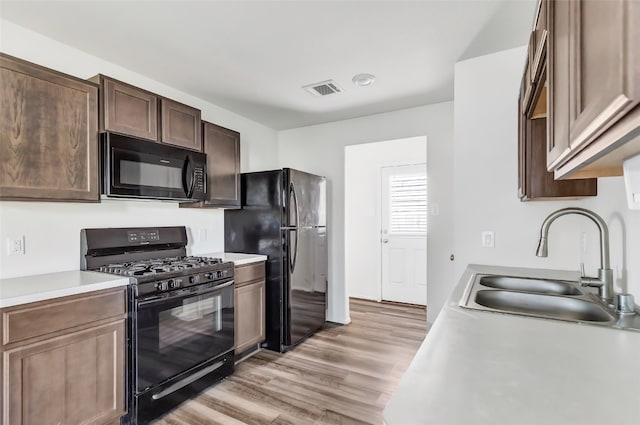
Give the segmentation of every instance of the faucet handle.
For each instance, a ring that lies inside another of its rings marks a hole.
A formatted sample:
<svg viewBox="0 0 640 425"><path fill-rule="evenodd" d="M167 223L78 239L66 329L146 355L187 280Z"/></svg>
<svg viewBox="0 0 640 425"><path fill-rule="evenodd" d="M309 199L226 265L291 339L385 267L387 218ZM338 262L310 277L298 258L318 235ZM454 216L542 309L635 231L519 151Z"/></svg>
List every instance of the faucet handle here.
<svg viewBox="0 0 640 425"><path fill-rule="evenodd" d="M580 278L582 278L586 277L585 272L584 262L582 262L579 264L580 270Z"/></svg>

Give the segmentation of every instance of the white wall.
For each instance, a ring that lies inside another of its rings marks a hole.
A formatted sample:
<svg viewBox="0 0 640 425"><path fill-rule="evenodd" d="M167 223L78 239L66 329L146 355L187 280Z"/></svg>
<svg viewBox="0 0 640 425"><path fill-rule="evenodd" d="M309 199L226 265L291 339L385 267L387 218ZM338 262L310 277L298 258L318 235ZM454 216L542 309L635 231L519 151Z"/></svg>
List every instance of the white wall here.
<svg viewBox="0 0 640 425"><path fill-rule="evenodd" d="M381 268L379 264L381 257L380 231L381 187L381 167L423 163L427 163L427 141L425 136L413 138L349 146L345 146L345 195L344 199L345 229L345 282L348 296L381 301ZM427 258L423 258L423 268L427 267Z"/></svg>
<svg viewBox="0 0 640 425"><path fill-rule="evenodd" d="M454 180L456 280L468 263L474 263L576 270L580 262L585 261L587 274L594 276L599 265L599 242L596 227L590 220L579 216L562 217L551 225L549 237L549 258L537 258L535 254L541 223L550 212L566 206L581 206L592 210L601 215L608 224L611 235L611 262L616 278L616 291L630 291L640 298L640 211L628 211L624 196L624 183L621 177L598 179L598 197L575 201L532 202L522 203L517 198L517 96L526 54L525 48L517 48L460 62L455 66L455 141L454 156L455 167ZM495 231L495 248L481 248L481 233L484 229ZM582 233L587 236L586 249L582 249Z"/></svg>
<svg viewBox="0 0 640 425"><path fill-rule="evenodd" d="M201 210L179 209L177 204L151 201L107 201L100 204L0 202L0 278L65 270L79 269L79 236L81 227L93 227L187 225L190 235L189 250L195 253L222 251L224 243L223 232L223 214L221 210ZM201 109L203 119L239 131L241 136L242 171L270 169L277 167L277 135L276 131L193 96L184 93L91 55L68 46L6 21L2 20L0 24L0 51L84 79L102 73L162 95ZM10 235L25 235L26 255L7 257L5 238ZM207 240L198 240L200 229L207 229ZM98 45L95 54L100 54Z"/></svg>
<svg viewBox="0 0 640 425"><path fill-rule="evenodd" d="M452 198L453 106L451 102L442 103L324 124L282 131L278 133L280 166L297 168L328 177L329 293L328 320L346 324L349 320L349 314L345 281L345 257L344 242L345 228L344 205L344 146L422 136L427 136L428 163L428 200L440 205L440 215L431 217L428 247L428 316L430 321L430 307L438 312L444 300L431 301L432 286L447 285L454 280L452 265L448 260L453 244L452 215Z"/></svg>

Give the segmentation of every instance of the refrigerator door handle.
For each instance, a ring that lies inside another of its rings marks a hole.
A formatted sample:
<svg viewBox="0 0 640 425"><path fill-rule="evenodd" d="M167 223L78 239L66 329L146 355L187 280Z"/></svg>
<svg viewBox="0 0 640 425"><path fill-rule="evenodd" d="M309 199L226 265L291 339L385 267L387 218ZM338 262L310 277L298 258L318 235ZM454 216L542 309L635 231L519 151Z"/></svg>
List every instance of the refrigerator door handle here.
<svg viewBox="0 0 640 425"><path fill-rule="evenodd" d="M290 194L290 198L291 196L295 205L295 229L290 230L296 232L299 226L299 207L297 195L293 182L290 182L289 188ZM291 273L293 273L295 269L298 251L298 243L299 235L296 233L294 247L294 252L293 256L290 256L290 265Z"/></svg>
<svg viewBox="0 0 640 425"><path fill-rule="evenodd" d="M298 242L299 236L297 233L297 229L288 229L289 233L289 239L291 239L291 233L294 232L296 233L295 236L294 250L293 255L290 255L290 264L289 262L290 268L290 272L293 273L295 269L298 251Z"/></svg>
<svg viewBox="0 0 640 425"><path fill-rule="evenodd" d="M290 194L290 198L292 198L295 205L295 223L293 227L297 227L296 228L300 226L299 219L299 207L297 195L293 182L290 182L289 190Z"/></svg>

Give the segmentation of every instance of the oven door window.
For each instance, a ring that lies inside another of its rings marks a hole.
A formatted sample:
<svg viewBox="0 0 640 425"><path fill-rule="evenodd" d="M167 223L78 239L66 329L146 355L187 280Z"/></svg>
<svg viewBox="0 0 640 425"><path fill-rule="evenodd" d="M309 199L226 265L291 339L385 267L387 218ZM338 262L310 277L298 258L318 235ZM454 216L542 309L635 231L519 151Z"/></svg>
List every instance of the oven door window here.
<svg viewBox="0 0 640 425"><path fill-rule="evenodd" d="M234 340L233 319L233 287L228 287L221 290L200 295L194 295L144 303L138 307L137 342L138 391L142 391L220 354L233 348Z"/></svg>

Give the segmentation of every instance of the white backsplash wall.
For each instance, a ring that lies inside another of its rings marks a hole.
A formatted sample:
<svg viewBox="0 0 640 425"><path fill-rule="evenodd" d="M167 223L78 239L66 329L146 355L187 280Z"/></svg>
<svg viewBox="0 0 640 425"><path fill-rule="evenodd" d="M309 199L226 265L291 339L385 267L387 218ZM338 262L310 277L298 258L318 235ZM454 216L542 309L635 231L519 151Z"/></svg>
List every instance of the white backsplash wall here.
<svg viewBox="0 0 640 425"><path fill-rule="evenodd" d="M455 128L454 159L454 219L456 280L469 263L577 270L580 262L584 262L587 274L594 276L599 265L599 237L596 227L589 219L574 215L559 218L550 226L548 258L537 258L535 254L541 224L546 216L557 209L569 206L578 206L590 209L601 215L608 224L610 232L611 263L616 279L615 291L629 291L635 294L637 303L640 297L640 211L628 211L624 195L624 183L621 177L598 179L598 197L571 201L542 201L521 203L517 197L518 162L517 143L517 97L526 54L526 48L517 48L460 62L455 66L455 85L454 124ZM495 231L495 248L482 248L481 243L481 231ZM586 234L586 245L583 250L582 235Z"/></svg>
<svg viewBox="0 0 640 425"><path fill-rule="evenodd" d="M179 209L178 204L158 201L131 201L109 200L93 204L79 203L0 202L0 278L75 269L79 269L79 237L81 227L113 227L183 225L189 229L189 251L195 253L222 251L224 244L223 210L207 210ZM99 51L98 45L95 52L83 52L4 20L0 20L0 51L81 78L88 78L101 73L201 109L203 119L241 132L241 151L242 171L254 171L276 168L278 164L277 132L272 129L191 95L187 94L95 56ZM7 256L7 236L25 236L26 254L21 256Z"/></svg>
<svg viewBox="0 0 640 425"><path fill-rule="evenodd" d="M187 226L189 254L224 251L224 217L220 210L179 209L177 203L149 201L123 200L105 200L101 203L48 203L4 202L0 203L0 238L3 250L0 266L0 278L4 278L76 269L80 269L80 229L85 228L163 226ZM6 247L6 238L16 236L25 236L25 255L7 256Z"/></svg>

